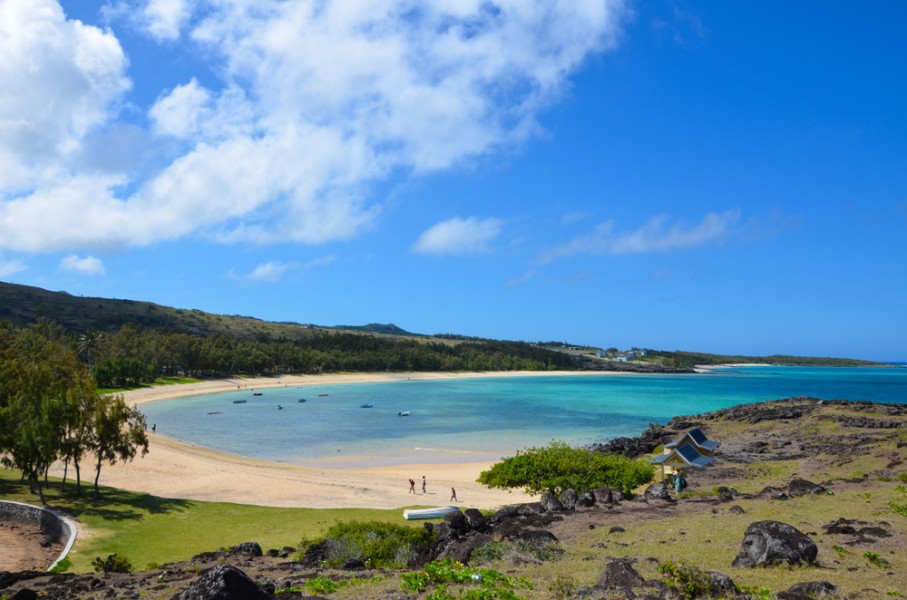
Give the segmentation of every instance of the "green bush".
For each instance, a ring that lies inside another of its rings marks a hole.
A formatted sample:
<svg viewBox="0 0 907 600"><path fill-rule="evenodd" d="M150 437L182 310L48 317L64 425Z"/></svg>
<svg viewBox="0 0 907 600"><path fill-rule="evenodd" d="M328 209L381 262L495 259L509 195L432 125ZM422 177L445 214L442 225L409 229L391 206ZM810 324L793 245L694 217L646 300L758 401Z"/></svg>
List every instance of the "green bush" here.
<svg viewBox="0 0 907 600"><path fill-rule="evenodd" d="M120 573L125 573L133 571L133 567L126 557L119 556L118 554L112 554L103 559L96 557L92 563L95 572L100 572L109 573L113 572Z"/></svg>
<svg viewBox="0 0 907 600"><path fill-rule="evenodd" d="M397 568L404 567L416 557L421 549L430 544L433 539L432 534L425 529L416 528L377 521L359 522L340 522L329 529L324 538L327 549L327 564L334 567L341 566L349 559L362 559L368 568Z"/></svg>
<svg viewBox="0 0 907 600"><path fill-rule="evenodd" d="M402 575L403 582L401 586L405 592L421 593L433 585L435 589L425 596L425 600L516 600L520 598L513 590L518 587L528 589L532 587L527 580L508 576L491 569L471 568L449 558L428 563L422 572L407 573ZM451 584L470 586L455 595L446 589Z"/></svg>
<svg viewBox="0 0 907 600"><path fill-rule="evenodd" d="M637 487L652 480L654 472L652 466L644 460L632 460L623 456L596 452L588 449L571 447L563 442L552 442L548 447L519 450L515 456L504 459L479 475L478 482L490 487L505 488L522 488L529 494L548 492L557 494L566 489L573 489L580 493L604 486L616 488L629 495Z"/></svg>
<svg viewBox="0 0 907 600"><path fill-rule="evenodd" d="M683 599L692 599L711 595L712 580L710 576L697 567L686 564L682 561L670 561L659 565L659 570L662 574L663 582Z"/></svg>

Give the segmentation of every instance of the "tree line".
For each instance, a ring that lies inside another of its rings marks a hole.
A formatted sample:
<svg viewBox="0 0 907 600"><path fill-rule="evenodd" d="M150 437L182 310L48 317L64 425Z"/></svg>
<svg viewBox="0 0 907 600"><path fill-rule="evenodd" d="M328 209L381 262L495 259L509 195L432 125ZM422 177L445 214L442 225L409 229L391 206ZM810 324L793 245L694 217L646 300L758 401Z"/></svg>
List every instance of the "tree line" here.
<svg viewBox="0 0 907 600"><path fill-rule="evenodd" d="M576 362L570 356L525 343L501 341L432 341L428 339L392 338L344 332L317 332L303 340L237 339L221 335L210 336L152 330L143 332L129 325L114 333L86 332L74 342L81 358L89 367L98 386L102 388L131 387L152 382L162 374L201 378L266 374L301 374L335 372L418 371L532 371L576 368Z"/></svg>
<svg viewBox="0 0 907 600"><path fill-rule="evenodd" d="M121 395L100 395L87 367L79 358L73 337L61 327L47 322L40 322L27 328L14 328L8 323L0 323L0 461L6 467L21 470L23 479L28 481L31 493L37 493L43 503L48 470L56 461L64 461L65 469L61 486L65 486L69 465L75 469L77 492L82 493L81 466L89 460L94 469L94 493L99 496L99 480L102 466L132 459L139 451L143 455L149 450L144 417L136 408L127 406Z"/></svg>

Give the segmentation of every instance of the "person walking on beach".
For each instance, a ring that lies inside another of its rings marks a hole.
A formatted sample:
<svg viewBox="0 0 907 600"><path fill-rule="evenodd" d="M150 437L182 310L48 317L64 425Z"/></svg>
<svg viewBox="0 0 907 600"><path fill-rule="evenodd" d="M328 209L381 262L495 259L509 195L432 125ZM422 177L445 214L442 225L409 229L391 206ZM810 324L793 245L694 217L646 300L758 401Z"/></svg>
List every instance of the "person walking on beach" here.
<svg viewBox="0 0 907 600"><path fill-rule="evenodd" d="M451 487L451 496L450 501L454 501L453 502L457 501L456 491L454 487Z"/></svg>
<svg viewBox="0 0 907 600"><path fill-rule="evenodd" d="M423 474L422 479L422 491L424 495L426 492L426 478Z"/></svg>
<svg viewBox="0 0 907 600"><path fill-rule="evenodd" d="M415 486L415 480L411 478L409 480L410 487L409 488L409 493L413 493L414 494L416 493Z"/></svg>

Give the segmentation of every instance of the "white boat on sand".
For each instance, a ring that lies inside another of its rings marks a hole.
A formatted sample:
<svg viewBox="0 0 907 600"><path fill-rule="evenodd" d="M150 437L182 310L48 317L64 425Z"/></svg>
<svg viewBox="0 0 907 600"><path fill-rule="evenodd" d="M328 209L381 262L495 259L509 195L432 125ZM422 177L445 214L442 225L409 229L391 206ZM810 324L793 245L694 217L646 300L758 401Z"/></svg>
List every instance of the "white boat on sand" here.
<svg viewBox="0 0 907 600"><path fill-rule="evenodd" d="M403 511L403 518L407 520L413 520L430 519L443 518L448 514L459 512L459 508L455 506L447 506L443 507L439 507L422 509L408 509Z"/></svg>

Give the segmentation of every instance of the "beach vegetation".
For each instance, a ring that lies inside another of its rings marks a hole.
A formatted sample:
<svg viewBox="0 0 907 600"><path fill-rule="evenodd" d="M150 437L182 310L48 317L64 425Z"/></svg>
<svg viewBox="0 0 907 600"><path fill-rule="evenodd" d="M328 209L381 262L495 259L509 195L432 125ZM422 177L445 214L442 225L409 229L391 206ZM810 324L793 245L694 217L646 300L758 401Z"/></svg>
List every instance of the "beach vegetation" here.
<svg viewBox="0 0 907 600"><path fill-rule="evenodd" d="M338 567L352 559L362 560L368 568L401 568L408 564L425 548L434 540L433 534L424 528L417 528L380 521L352 521L337 523L330 527L321 542L326 550L327 566Z"/></svg>
<svg viewBox="0 0 907 600"><path fill-rule="evenodd" d="M116 554L110 554L104 560L100 557L96 557L92 562L95 572L114 573L127 573L133 571L133 567L129 560L124 556Z"/></svg>
<svg viewBox="0 0 907 600"><path fill-rule="evenodd" d="M486 564L501 560L507 561L513 564L538 563L554 559L562 550L547 544L541 544L535 541L519 539L512 541L491 542L475 549L470 556L470 562L478 564Z"/></svg>
<svg viewBox="0 0 907 600"><path fill-rule="evenodd" d="M618 489L627 495L632 495L634 489L653 480L655 470L644 460L633 460L623 456L598 452L585 448L572 447L563 442L553 441L546 447L533 447L519 451L512 457L506 458L481 473L477 481L489 487L509 489L522 488L527 494L549 493L558 494L567 489L572 489L580 493L604 486Z"/></svg>
<svg viewBox="0 0 907 600"><path fill-rule="evenodd" d="M475 600L496 599L515 600L519 598L515 591L519 589L533 589L531 584L526 578L509 576L493 569L470 567L448 558L427 563L421 571L405 573L401 575L401 587L405 592L420 593L432 589L426 598ZM450 585L458 586L456 595L447 589Z"/></svg>

